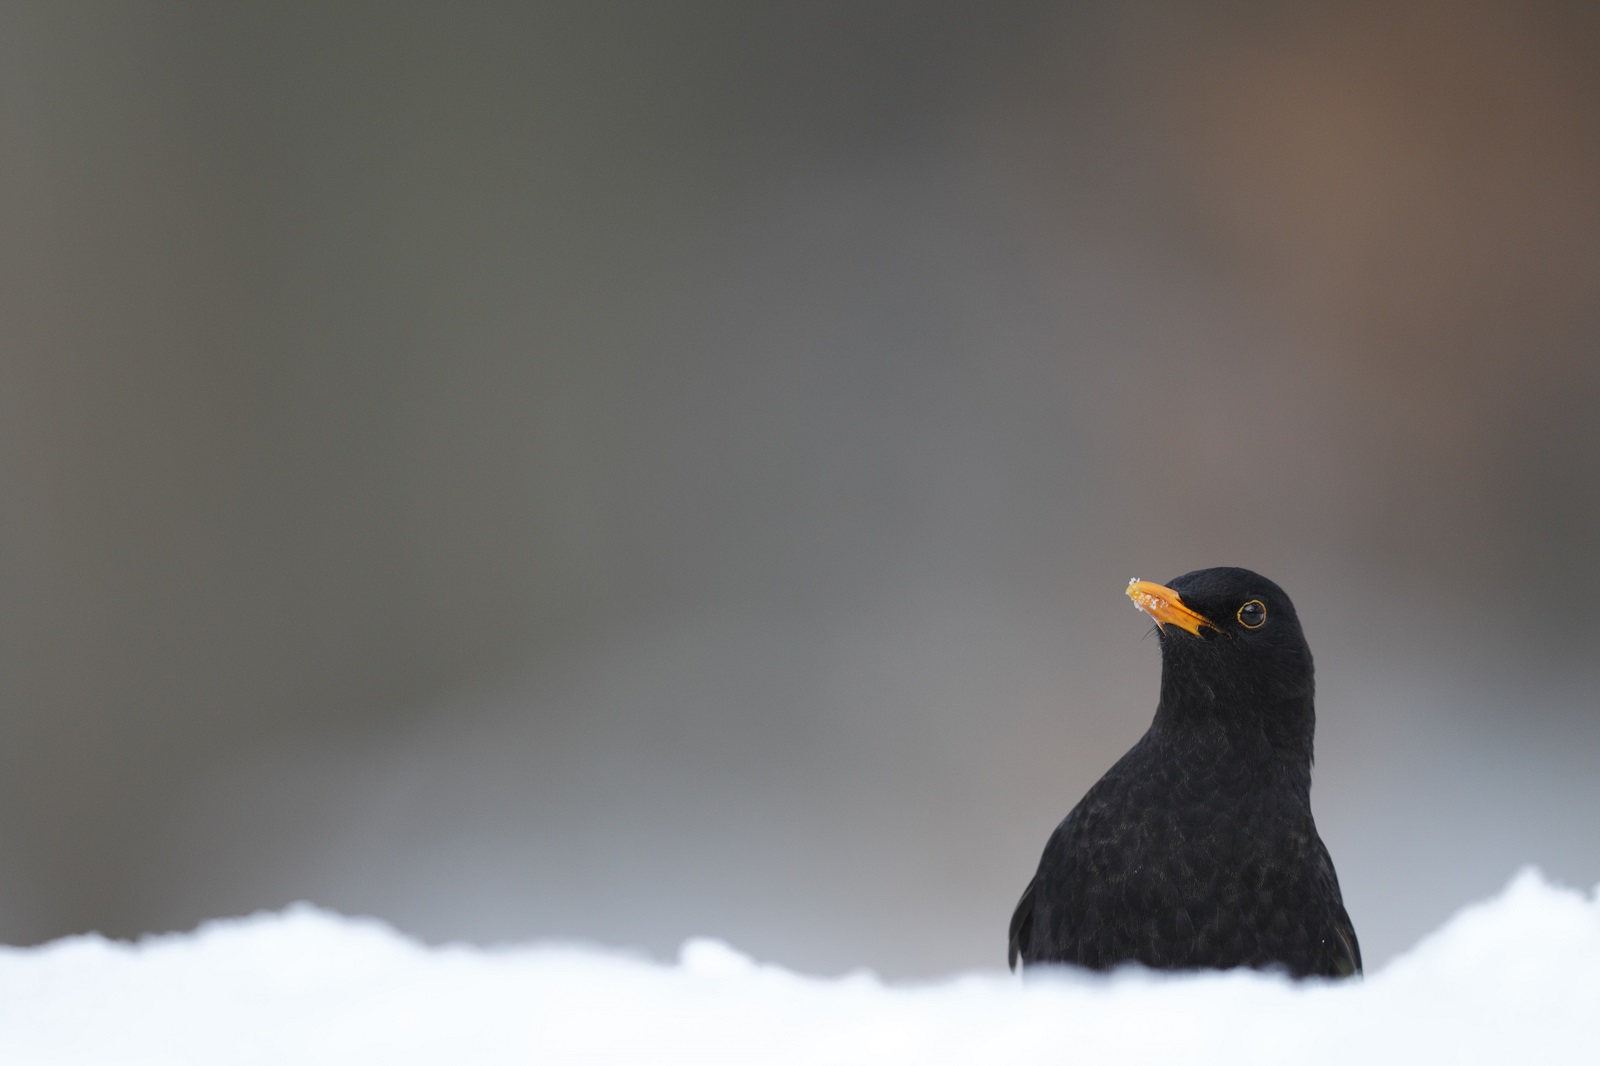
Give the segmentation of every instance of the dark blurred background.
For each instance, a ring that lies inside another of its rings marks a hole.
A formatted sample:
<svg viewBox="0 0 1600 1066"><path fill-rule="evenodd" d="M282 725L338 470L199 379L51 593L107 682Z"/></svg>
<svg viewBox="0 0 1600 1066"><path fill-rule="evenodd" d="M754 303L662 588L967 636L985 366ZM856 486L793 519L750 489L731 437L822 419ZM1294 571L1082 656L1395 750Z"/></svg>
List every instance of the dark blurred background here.
<svg viewBox="0 0 1600 1066"><path fill-rule="evenodd" d="M896 977L1002 964L1008 913L1053 825L1149 722L1159 655L1121 586L1220 563L1263 570L1296 598L1321 669L1316 809L1371 963L1380 964L1530 861L1570 884L1600 881L1600 711L1593 688L1600 608L1600 9L1585 5L740 4L44 3L0 7L0 940L25 943L91 928L126 936L306 898L438 939L574 938L665 953L694 933L812 972L869 966Z"/></svg>

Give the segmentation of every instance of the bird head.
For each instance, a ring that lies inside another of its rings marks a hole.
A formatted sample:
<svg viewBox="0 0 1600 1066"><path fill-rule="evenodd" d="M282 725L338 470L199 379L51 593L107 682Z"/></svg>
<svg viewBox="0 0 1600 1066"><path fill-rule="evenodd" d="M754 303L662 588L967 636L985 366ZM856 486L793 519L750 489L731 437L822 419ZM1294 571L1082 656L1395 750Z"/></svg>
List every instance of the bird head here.
<svg viewBox="0 0 1600 1066"><path fill-rule="evenodd" d="M1210 705L1241 711L1303 701L1308 711L1314 685L1312 657L1292 602L1277 584L1249 570L1227 566L1188 572L1164 585L1134 579L1126 591L1137 607L1156 621L1163 661L1162 700L1199 711Z"/></svg>

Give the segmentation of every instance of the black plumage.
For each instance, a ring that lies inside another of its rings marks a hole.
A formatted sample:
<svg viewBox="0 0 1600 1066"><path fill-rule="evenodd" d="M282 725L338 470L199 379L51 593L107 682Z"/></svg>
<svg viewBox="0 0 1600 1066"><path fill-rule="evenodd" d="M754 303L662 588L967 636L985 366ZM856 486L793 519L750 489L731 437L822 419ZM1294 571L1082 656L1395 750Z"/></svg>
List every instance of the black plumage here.
<svg viewBox="0 0 1600 1066"><path fill-rule="evenodd" d="M1256 967L1282 969L1296 976L1344 976L1361 972L1361 950L1344 906L1332 861L1315 828L1309 800L1314 726L1312 658L1293 605L1278 585L1246 569L1214 568L1187 573L1166 586L1131 582L1128 593L1156 621L1163 666L1159 702L1150 729L1084 796L1053 833L1010 922L1010 965L1066 963L1102 970L1130 961L1161 969Z"/></svg>

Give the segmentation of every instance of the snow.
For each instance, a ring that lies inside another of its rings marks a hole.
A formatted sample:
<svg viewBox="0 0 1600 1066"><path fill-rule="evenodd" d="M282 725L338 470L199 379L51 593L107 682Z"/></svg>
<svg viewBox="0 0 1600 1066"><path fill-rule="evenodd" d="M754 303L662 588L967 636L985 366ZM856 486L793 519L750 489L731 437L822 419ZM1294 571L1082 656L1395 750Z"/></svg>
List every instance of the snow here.
<svg viewBox="0 0 1600 1066"><path fill-rule="evenodd" d="M1176 976L1129 970L1106 976L1066 973L1026 982L996 971L890 986L868 973L816 979L757 962L714 940L690 940L673 965L595 948L542 944L511 948L427 947L374 920L346 918L302 904L282 912L208 923L193 933L153 937L132 945L84 935L33 948L0 948L0 1061L10 1066L63 1064L448 1063L987 1063L1011 1061L1147 1063L1600 1062L1600 896L1557 887L1527 869L1495 899L1467 908L1401 958L1359 982L1304 982L1248 972Z"/></svg>

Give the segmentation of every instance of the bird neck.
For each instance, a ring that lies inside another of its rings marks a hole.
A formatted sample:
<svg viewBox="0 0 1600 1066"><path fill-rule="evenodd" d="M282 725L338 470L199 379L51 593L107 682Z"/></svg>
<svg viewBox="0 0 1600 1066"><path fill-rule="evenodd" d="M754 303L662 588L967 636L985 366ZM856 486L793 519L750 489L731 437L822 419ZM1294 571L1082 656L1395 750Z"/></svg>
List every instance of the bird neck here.
<svg viewBox="0 0 1600 1066"><path fill-rule="evenodd" d="M1257 692L1222 690L1192 677L1171 678L1164 670L1160 700L1150 731L1165 742L1192 748L1208 748L1220 745L1264 769L1271 763L1308 792L1313 751L1315 715L1313 693L1273 698Z"/></svg>

